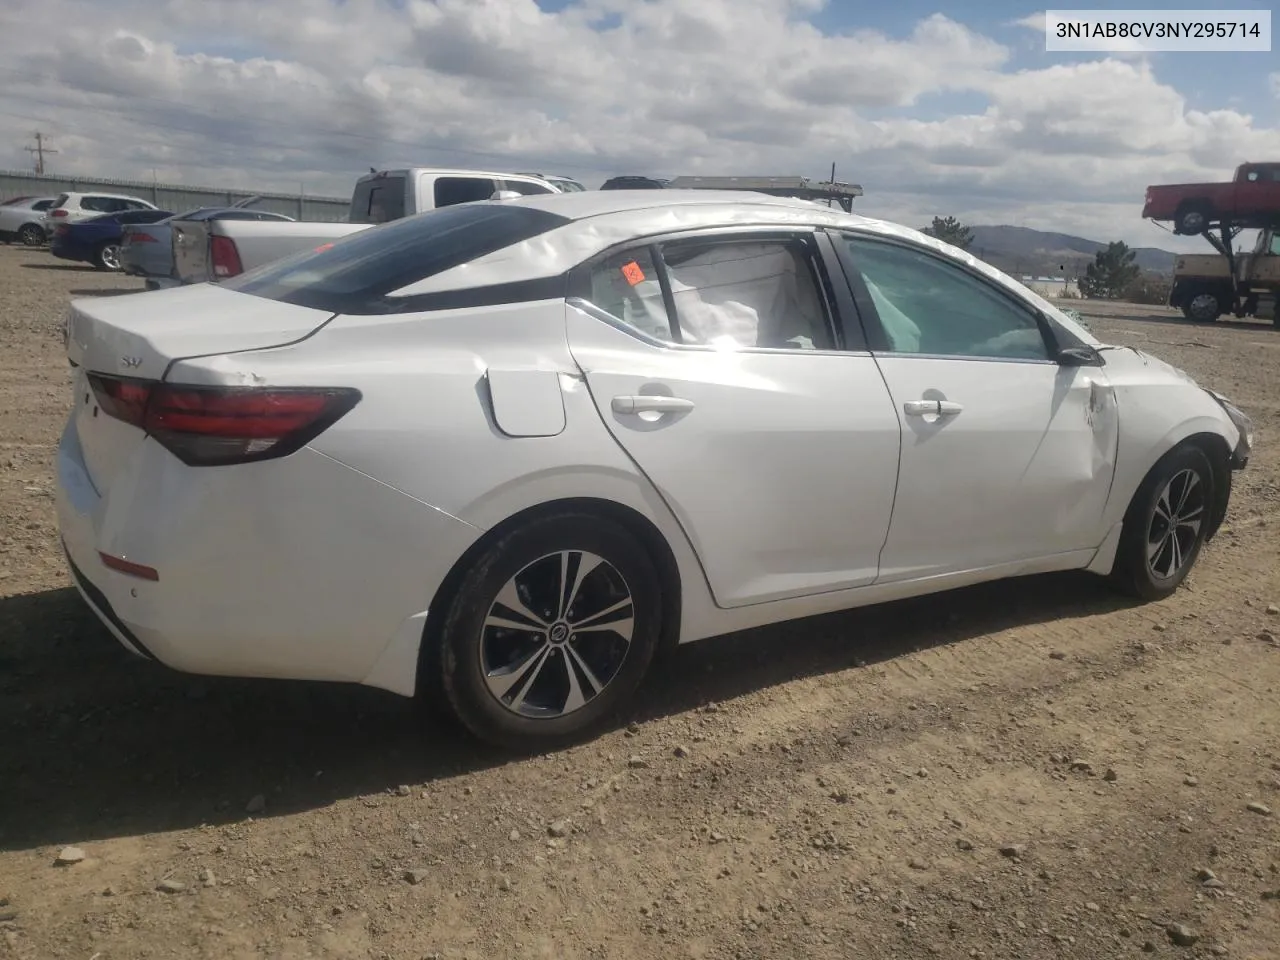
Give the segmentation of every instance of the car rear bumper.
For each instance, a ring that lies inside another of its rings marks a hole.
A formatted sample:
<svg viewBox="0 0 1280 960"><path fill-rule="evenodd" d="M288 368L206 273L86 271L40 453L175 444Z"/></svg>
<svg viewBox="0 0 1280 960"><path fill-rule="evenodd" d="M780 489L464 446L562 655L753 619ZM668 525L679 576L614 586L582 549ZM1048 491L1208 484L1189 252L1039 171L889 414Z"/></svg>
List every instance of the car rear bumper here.
<svg viewBox="0 0 1280 960"><path fill-rule="evenodd" d="M363 682L408 621L420 622L439 584L480 531L308 448L274 462L225 468L190 469L150 439L115 474L108 496L101 496L87 467L73 417L64 430L56 458L58 521L70 573L85 602L125 648L180 671L200 674ZM106 565L103 554L156 569L158 580L142 579Z"/></svg>

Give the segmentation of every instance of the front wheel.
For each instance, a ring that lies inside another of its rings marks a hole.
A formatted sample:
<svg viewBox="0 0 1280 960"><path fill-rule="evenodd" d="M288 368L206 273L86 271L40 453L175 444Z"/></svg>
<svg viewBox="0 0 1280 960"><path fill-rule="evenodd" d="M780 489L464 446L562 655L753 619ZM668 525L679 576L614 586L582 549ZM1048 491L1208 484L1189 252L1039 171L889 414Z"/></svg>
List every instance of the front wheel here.
<svg viewBox="0 0 1280 960"><path fill-rule="evenodd" d="M1214 498L1214 476L1211 464L1203 451L1193 446L1182 446L1165 456L1148 475L1135 495L1126 514L1112 579L1126 592L1146 601L1160 600L1174 593L1194 565L1205 539Z"/></svg>
<svg viewBox="0 0 1280 960"><path fill-rule="evenodd" d="M439 683L426 686L443 692L454 714L472 734L495 745L524 752L560 747L594 732L633 695L654 656L663 618L660 580L648 553L625 529L609 519L587 514L567 513L536 519L495 541L463 577L449 605L441 634L439 655L425 661L439 672Z"/></svg>
<svg viewBox="0 0 1280 960"><path fill-rule="evenodd" d="M1222 313L1221 304L1216 294L1210 293L1200 293L1190 298L1182 307L1185 318L1194 322L1208 323L1216 321Z"/></svg>

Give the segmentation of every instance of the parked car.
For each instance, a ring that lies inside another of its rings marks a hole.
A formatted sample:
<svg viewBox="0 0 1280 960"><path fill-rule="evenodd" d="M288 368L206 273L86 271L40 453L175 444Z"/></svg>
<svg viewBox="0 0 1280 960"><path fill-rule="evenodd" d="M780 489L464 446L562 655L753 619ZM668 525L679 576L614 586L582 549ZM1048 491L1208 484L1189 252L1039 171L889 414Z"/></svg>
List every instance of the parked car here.
<svg viewBox="0 0 1280 960"><path fill-rule="evenodd" d="M1223 183L1198 183L1155 185L1147 187L1143 212L1143 218L1173 221L1175 234L1190 235L1203 233L1215 223L1223 223L1244 228L1263 228L1280 225L1280 162L1241 164L1236 170L1233 181Z"/></svg>
<svg viewBox="0 0 1280 960"><path fill-rule="evenodd" d="M54 203L55 197L23 197L10 199L0 206L0 240L6 243L20 242L27 246L36 246L45 242L46 235L43 223L44 214Z"/></svg>
<svg viewBox="0 0 1280 960"><path fill-rule="evenodd" d="M293 222L293 218L279 213L242 207L207 207L194 210L154 223L123 226L120 250L120 262L122 271L128 274L145 278L148 289L179 284L173 277L173 259L172 228L174 222L203 222L212 220L267 221Z"/></svg>
<svg viewBox="0 0 1280 960"><path fill-rule="evenodd" d="M594 732L633 695L658 647L785 620L1023 574L1088 569L1147 602L1172 595L1226 515L1233 475L1250 457L1252 424L1238 408L1149 353L1103 344L1029 289L965 252L920 232L786 197L676 189L659 193L594 191L455 205L383 225L220 283L72 303L65 329L74 399L56 458L58 522L74 582L95 613L130 651L187 672L358 682L444 705L478 737L517 749L544 749Z"/></svg>
<svg viewBox="0 0 1280 960"><path fill-rule="evenodd" d="M119 271L122 234L126 225L155 223L173 216L169 211L150 209L106 214L56 226L51 241L50 252L56 257L67 260L91 263L100 270Z"/></svg>
<svg viewBox="0 0 1280 960"><path fill-rule="evenodd" d="M604 190L664 189L670 187L670 180L643 176L625 175L611 178L603 183L599 189Z"/></svg>
<svg viewBox="0 0 1280 960"><path fill-rule="evenodd" d="M52 236L53 230L59 223L71 223L108 213L117 213L139 210L156 210L155 205L139 198L125 195L69 192L60 194L45 213L43 223L47 235Z"/></svg>

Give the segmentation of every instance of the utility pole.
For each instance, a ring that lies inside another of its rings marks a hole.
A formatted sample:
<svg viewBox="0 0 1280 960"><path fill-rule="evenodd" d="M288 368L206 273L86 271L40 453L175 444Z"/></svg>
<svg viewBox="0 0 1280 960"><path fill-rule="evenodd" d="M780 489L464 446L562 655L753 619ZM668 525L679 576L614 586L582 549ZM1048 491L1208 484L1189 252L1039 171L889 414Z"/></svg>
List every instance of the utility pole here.
<svg viewBox="0 0 1280 960"><path fill-rule="evenodd" d="M45 174L44 159L46 153L52 154L60 151L47 146L43 132L37 131L34 134L35 142L35 146L28 146L23 149L36 156L36 172L41 175Z"/></svg>

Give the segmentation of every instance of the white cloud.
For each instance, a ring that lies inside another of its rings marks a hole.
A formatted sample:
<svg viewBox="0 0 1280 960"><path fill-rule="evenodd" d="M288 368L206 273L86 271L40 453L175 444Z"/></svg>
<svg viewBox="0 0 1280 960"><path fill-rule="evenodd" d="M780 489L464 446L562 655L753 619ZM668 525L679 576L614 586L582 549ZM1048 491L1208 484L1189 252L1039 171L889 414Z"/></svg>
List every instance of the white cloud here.
<svg viewBox="0 0 1280 960"><path fill-rule="evenodd" d="M1023 27L1030 30L1044 34L1046 29L1047 15L1047 11L1040 11L1009 22L1006 26L1014 26Z"/></svg>
<svg viewBox="0 0 1280 960"><path fill-rule="evenodd" d="M1280 155L1280 132L1235 109L1196 111L1144 61L1101 59L1010 72L1012 50L943 15L933 15L890 36L868 30L825 36L808 21L823 0L583 0L553 15L529 0L409 0L400 9L385 0L218 0L113 0L9 0L0 11L0 166L26 166L23 145L37 126L55 139L57 170L186 182L343 195L369 165L421 163L555 171L577 175L592 186L613 173L802 173L821 177L835 159L839 175L864 184L860 209L917 224L950 212L976 223L1011 222L1152 244L1164 236L1138 218L1148 182L1228 177L1222 142L1244 156ZM986 101L980 108L939 117L928 109L956 93ZM1043 30L1043 13L1016 22Z"/></svg>

